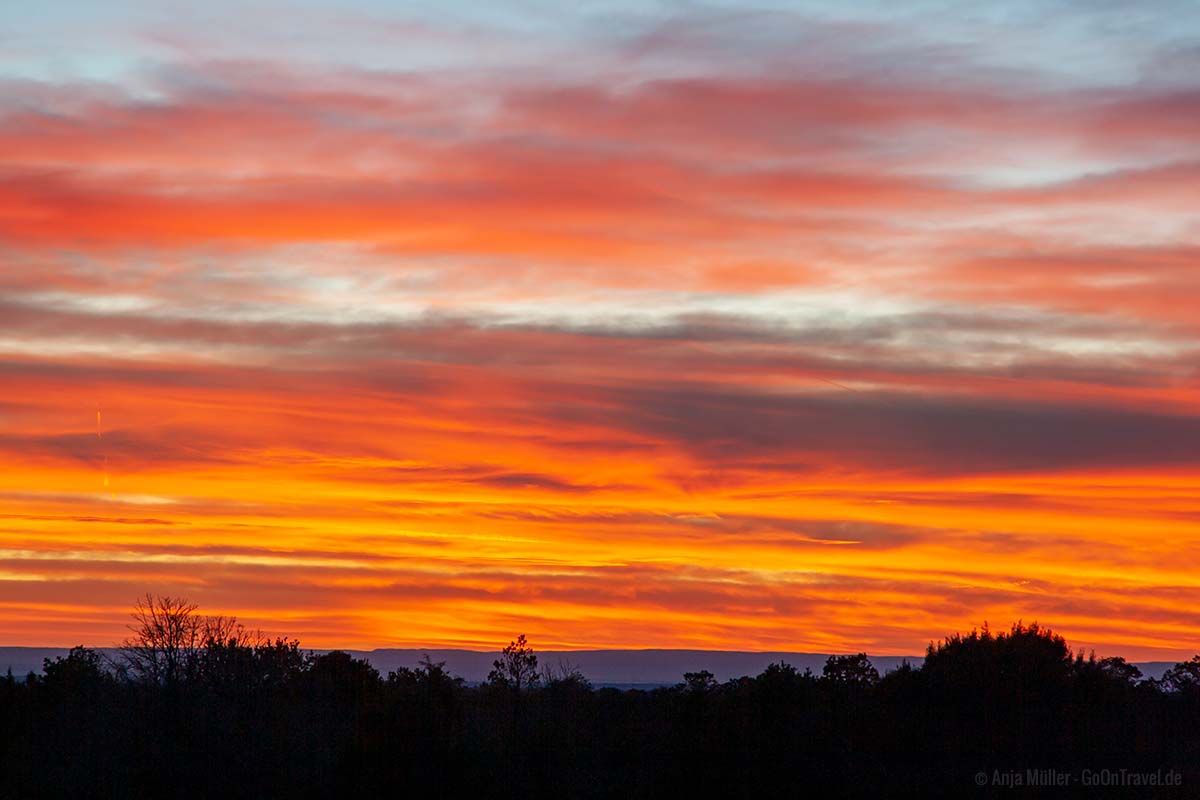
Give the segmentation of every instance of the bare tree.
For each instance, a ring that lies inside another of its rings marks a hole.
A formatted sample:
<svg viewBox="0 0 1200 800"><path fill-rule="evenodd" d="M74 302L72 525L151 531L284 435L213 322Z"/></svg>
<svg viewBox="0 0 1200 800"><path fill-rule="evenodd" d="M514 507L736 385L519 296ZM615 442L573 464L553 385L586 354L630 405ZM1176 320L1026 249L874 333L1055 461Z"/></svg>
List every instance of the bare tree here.
<svg viewBox="0 0 1200 800"><path fill-rule="evenodd" d="M571 687L586 689L591 689L591 684L580 668L565 657L560 657L556 665L547 665L542 668L541 678L545 686L554 688Z"/></svg>
<svg viewBox="0 0 1200 800"><path fill-rule="evenodd" d="M138 600L131 615L134 621L129 627L133 635L124 639L119 648L119 667L132 678L161 685L174 685L196 677L204 648L215 642L224 642L244 634L244 629L230 616L210 616L197 613L198 606L185 599L148 594Z"/></svg>

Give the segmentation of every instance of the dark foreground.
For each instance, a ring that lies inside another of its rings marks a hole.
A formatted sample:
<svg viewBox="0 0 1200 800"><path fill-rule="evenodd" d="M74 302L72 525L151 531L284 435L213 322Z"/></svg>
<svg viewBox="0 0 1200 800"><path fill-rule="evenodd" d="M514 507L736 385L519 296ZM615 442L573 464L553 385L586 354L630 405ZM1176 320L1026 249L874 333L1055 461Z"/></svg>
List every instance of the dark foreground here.
<svg viewBox="0 0 1200 800"><path fill-rule="evenodd" d="M1178 665L1159 681L1143 681L1124 660L1078 657L1046 629L1018 627L997 636L986 632L948 639L930 650L922 668L903 667L880 678L865 657L831 658L822 675L801 673L781 663L758 675L718 684L706 673L688 674L678 687L648 691L595 690L566 664L538 673L530 650L513 646L500 659L489 683L471 688L433 663L382 677L366 663L339 652L307 658L295 643L211 638L188 651L133 652L130 663L110 666L82 647L46 666L45 676L0 680L0 797L445 797L857 797L1200 796L1200 659Z"/></svg>

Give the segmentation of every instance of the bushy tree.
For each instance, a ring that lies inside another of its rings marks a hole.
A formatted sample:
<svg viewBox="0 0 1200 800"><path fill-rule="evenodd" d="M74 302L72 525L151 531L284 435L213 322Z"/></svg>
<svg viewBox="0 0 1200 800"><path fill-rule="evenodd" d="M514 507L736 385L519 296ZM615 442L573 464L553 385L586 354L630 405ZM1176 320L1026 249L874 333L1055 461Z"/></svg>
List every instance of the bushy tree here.
<svg viewBox="0 0 1200 800"><path fill-rule="evenodd" d="M426 653L415 668L402 666L387 675L387 687L422 697L427 701L444 705L449 705L465 685L464 679L453 675L446 670L444 661L435 663Z"/></svg>
<svg viewBox="0 0 1200 800"><path fill-rule="evenodd" d="M714 690L719 685L713 673L707 670L702 670L694 672L688 672L684 673L684 681L681 687L684 691L691 693L706 693Z"/></svg>
<svg viewBox="0 0 1200 800"><path fill-rule="evenodd" d="M383 686L380 674L367 660L355 658L348 653L336 650L327 653L310 656L304 678L310 688L344 703L358 704L378 691Z"/></svg>
<svg viewBox="0 0 1200 800"><path fill-rule="evenodd" d="M1187 661L1178 663L1164 673L1160 682L1167 691L1176 692L1200 693L1200 654Z"/></svg>
<svg viewBox="0 0 1200 800"><path fill-rule="evenodd" d="M1114 656L1103 658L1096 662L1096 668L1107 678L1120 684L1131 685L1135 684L1142 679L1143 675L1140 669L1134 665L1127 662L1124 657Z"/></svg>
<svg viewBox="0 0 1200 800"><path fill-rule="evenodd" d="M44 659L42 683L51 691L75 695L93 693L113 680L111 673L106 669L101 655L94 650L77 645L69 651L68 655Z"/></svg>
<svg viewBox="0 0 1200 800"><path fill-rule="evenodd" d="M859 653L854 655L830 656L823 668L823 679L836 686L863 688L872 687L879 683L880 679L879 673L865 653Z"/></svg>
<svg viewBox="0 0 1200 800"><path fill-rule="evenodd" d="M257 690L282 688L297 677L305 667L304 655L299 651L299 641L280 638L272 640L257 632L248 632L239 626L235 632L221 639L209 637L204 640L196 676L205 684L213 688L229 691L253 692Z"/></svg>
<svg viewBox="0 0 1200 800"><path fill-rule="evenodd" d="M506 687L519 691L537 686L540 681L537 656L528 643L525 634L520 634L517 638L504 648L500 658L494 661L493 668L489 673L487 680L489 684Z"/></svg>
<svg viewBox="0 0 1200 800"><path fill-rule="evenodd" d="M1057 690L1069 679L1075 668L1072 653L1062 636L1035 622L1027 626L1017 621L1008 632L993 634L987 625L966 635L955 634L928 648L922 672L936 680L948 682L971 692L983 684L998 688L1028 685Z"/></svg>

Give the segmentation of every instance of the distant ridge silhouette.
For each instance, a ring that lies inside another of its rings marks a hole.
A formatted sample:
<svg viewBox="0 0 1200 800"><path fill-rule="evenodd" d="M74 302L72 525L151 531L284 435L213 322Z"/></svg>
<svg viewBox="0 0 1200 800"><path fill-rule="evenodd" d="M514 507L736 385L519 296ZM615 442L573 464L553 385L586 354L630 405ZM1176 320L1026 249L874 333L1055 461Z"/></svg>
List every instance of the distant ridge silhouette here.
<svg viewBox="0 0 1200 800"><path fill-rule="evenodd" d="M769 663L784 661L802 671L809 668L818 675L830 654L797 652L715 651L692 649L598 649L570 651L538 650L543 664L556 665L562 660L578 668L596 685L623 688L665 686L680 683L685 672L708 670L719 681L761 673ZM367 660L383 674L401 667L415 668L426 654L435 661L445 661L447 671L473 684L484 681L500 648L488 651L438 648L379 648L372 650L345 650L354 657ZM28 647L0 647L0 676L10 668L15 676L22 677L31 671L41 673L43 659L66 656L70 648ZM924 661L924 656L871 656L871 661L883 673L893 670L906 660L917 667ZM1134 662L1146 678L1159 678L1176 662L1168 661ZM94 648L99 652L112 657L114 648ZM320 654L329 650L313 650Z"/></svg>

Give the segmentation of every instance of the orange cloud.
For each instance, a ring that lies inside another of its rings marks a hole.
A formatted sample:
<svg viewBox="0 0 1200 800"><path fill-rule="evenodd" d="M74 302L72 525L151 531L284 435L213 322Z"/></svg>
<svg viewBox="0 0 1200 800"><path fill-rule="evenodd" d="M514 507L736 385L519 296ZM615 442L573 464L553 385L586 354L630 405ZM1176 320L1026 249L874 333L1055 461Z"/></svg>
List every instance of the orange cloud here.
<svg viewBox="0 0 1200 800"><path fill-rule="evenodd" d="M913 68L901 76L727 75L566 78L380 74L348 69L322 81L283 65L194 63L153 100L94 85L5 84L0 100L0 419L0 643L102 646L122 637L128 603L147 591L168 591L312 646L492 646L523 630L541 647L694 647L919 653L926 641L980 623L1036 619L1066 632L1073 643L1133 657L1186 658L1194 651L1200 438L1195 338L1194 124L1194 95L1164 88L1052 87L1029 92L985 74L944 82Z"/></svg>

